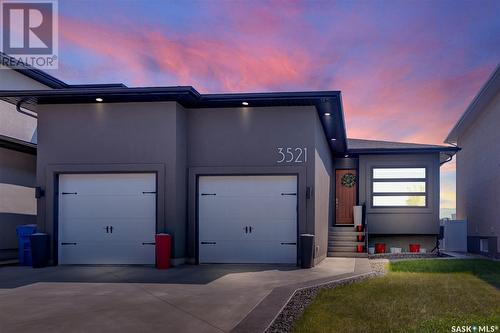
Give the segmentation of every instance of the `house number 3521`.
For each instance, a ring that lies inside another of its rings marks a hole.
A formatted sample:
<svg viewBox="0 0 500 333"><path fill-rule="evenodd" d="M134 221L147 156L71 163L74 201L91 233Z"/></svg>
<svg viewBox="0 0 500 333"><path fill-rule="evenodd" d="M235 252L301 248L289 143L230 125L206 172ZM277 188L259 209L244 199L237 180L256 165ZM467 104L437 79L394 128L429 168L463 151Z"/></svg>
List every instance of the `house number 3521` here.
<svg viewBox="0 0 500 333"><path fill-rule="evenodd" d="M279 157L277 161L277 163L303 163L307 162L307 148L302 148L282 147L278 147L277 150Z"/></svg>

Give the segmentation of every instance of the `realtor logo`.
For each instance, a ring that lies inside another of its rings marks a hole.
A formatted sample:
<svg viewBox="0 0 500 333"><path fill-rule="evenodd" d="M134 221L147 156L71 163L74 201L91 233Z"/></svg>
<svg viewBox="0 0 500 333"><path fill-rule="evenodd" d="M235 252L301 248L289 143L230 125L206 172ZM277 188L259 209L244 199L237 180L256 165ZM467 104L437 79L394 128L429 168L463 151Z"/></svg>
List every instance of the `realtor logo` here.
<svg viewBox="0 0 500 333"><path fill-rule="evenodd" d="M57 0L0 0L1 6L1 51L10 56L9 63L9 67L15 67L22 64L45 69L57 69L58 33ZM2 58L2 65L6 65L5 62L7 58Z"/></svg>

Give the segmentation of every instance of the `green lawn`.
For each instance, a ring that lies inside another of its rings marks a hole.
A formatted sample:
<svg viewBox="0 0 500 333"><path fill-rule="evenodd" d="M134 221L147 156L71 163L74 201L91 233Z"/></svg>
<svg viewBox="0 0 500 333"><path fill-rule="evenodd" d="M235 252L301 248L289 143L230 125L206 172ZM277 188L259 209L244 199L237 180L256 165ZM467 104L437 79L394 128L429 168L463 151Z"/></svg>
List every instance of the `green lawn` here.
<svg viewBox="0 0 500 333"><path fill-rule="evenodd" d="M409 260L390 263L388 275L350 285L322 291L295 324L293 332L450 332L453 325L500 325L500 285L500 263L487 260Z"/></svg>

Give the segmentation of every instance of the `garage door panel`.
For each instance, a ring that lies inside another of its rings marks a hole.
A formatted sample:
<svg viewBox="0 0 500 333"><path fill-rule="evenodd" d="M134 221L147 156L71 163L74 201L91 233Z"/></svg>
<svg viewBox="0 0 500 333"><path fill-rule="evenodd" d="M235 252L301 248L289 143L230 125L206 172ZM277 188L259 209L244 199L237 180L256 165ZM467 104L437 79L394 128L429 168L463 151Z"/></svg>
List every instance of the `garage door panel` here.
<svg viewBox="0 0 500 333"><path fill-rule="evenodd" d="M212 220L208 219L203 221L200 225L199 231L200 237L200 241L205 240L212 240L217 239L221 240L226 239L245 240L244 227L246 226L246 222L242 220L228 219L216 219ZM221 232L222 229L225 232Z"/></svg>
<svg viewBox="0 0 500 333"><path fill-rule="evenodd" d="M106 236L105 228L107 225L108 221L103 219L64 219L61 224L61 219L59 222L59 234L61 239L66 241L97 240L103 240L107 239Z"/></svg>
<svg viewBox="0 0 500 333"><path fill-rule="evenodd" d="M138 188L139 190L147 192L154 192L156 188L156 179L154 174L136 173L138 174L123 173L125 174L63 174L59 176L60 181L59 186L59 192L76 192L81 195L125 195L137 193Z"/></svg>
<svg viewBox="0 0 500 333"><path fill-rule="evenodd" d="M133 241L135 240L139 242L154 242L155 234L156 234L155 221L150 219L132 219L127 223L118 223L114 224L113 235L116 235L118 242L123 241Z"/></svg>
<svg viewBox="0 0 500 333"><path fill-rule="evenodd" d="M61 264L154 264L154 246L141 244L154 242L154 236L156 232L156 194L143 192L155 192L156 178L154 174L68 174L59 176L59 218L58 222L59 236L59 259ZM63 194L64 191L73 194ZM109 228L105 227L113 227L113 231Z"/></svg>
<svg viewBox="0 0 500 333"><path fill-rule="evenodd" d="M74 245L62 245L59 250L62 251L60 258L60 264L94 264L145 264L152 265L155 263L154 256L151 256L151 251L154 250L154 246L150 245L145 245L133 243L117 243L111 248L100 242L81 242ZM82 251L84 251L86 255L82 256ZM122 254L127 252L127 257Z"/></svg>
<svg viewBox="0 0 500 333"><path fill-rule="evenodd" d="M199 190L200 193L212 193L215 191L223 196L264 196L273 193L292 192L296 191L296 176L221 176L211 176L209 177L201 177L203 181L200 181ZM270 177L274 177L271 185L269 181Z"/></svg>
<svg viewBox="0 0 500 333"><path fill-rule="evenodd" d="M121 218L134 217L138 218L147 217L154 218L156 213L154 208L156 204L156 198L140 196L83 196L77 195L70 197L63 195L61 202L61 218Z"/></svg>
<svg viewBox="0 0 500 333"><path fill-rule="evenodd" d="M296 176L207 176L199 178L199 242L200 262L243 263L296 263L297 216L297 183ZM245 227L249 227L245 233Z"/></svg>
<svg viewBox="0 0 500 333"><path fill-rule="evenodd" d="M262 224L252 228L252 237L257 240L274 240L290 242L295 242L297 238L297 233L296 229L291 228L290 225L296 221L293 220L265 220Z"/></svg>
<svg viewBox="0 0 500 333"><path fill-rule="evenodd" d="M251 236L254 240L269 240L292 241L296 241L296 229L289 226L295 224L295 220L284 220L266 219L259 221L259 225L254 219L217 219L212 221L208 220L204 220L200 225L199 231L200 233L200 240L222 240L239 239L243 240L247 239ZM252 227L251 235L245 234L245 227Z"/></svg>
<svg viewBox="0 0 500 333"><path fill-rule="evenodd" d="M59 249L59 264L106 264L109 259L107 256L107 249L102 241L91 241L83 242L85 241L75 242L77 244L70 244L74 242L71 242L65 239L65 242L60 242ZM84 256L82 256L82 252L86 252Z"/></svg>
<svg viewBox="0 0 500 333"><path fill-rule="evenodd" d="M249 216L257 220L269 217L287 219L296 219L296 198L285 198L281 197L272 197L268 198L264 197L251 199L247 198L226 197L222 198L204 199L200 199L200 211L203 211L203 217L211 218L215 217L228 219Z"/></svg>
<svg viewBox="0 0 500 333"><path fill-rule="evenodd" d="M140 219L136 218L120 219L96 219L72 218L70 219L65 219L65 223L59 227L62 229L60 233L64 239L70 239L76 241L86 240L89 241L98 239L101 240L113 240L114 238L127 239L137 239L150 241L154 239L155 231L155 224L153 219ZM113 231L111 234L109 227L113 225ZM108 227L108 232L106 232L106 227Z"/></svg>
<svg viewBox="0 0 500 333"><path fill-rule="evenodd" d="M200 262L205 263L281 263L294 264L296 261L296 245L282 245L275 242L260 242L256 243L252 241L242 242L243 241L219 241L215 244L200 244ZM225 249L239 249L236 251L228 251Z"/></svg>

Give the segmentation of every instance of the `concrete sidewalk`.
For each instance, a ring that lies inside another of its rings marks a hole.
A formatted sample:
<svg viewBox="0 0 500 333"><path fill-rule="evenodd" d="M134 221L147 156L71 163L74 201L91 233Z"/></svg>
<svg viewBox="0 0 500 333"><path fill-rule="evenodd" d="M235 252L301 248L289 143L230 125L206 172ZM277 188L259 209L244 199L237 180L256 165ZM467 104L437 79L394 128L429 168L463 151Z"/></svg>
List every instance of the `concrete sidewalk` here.
<svg viewBox="0 0 500 333"><path fill-rule="evenodd" d="M340 258L327 258L320 265L308 270L302 270L292 266L255 265L216 265L182 266L174 269L163 271L148 267L106 267L64 266L35 269L27 267L0 267L0 332L8 332L127 331L149 331L156 330L182 332L229 332L250 315L256 315L262 326L281 309L280 302L286 301L296 287L370 271L368 259ZM266 318L257 315L263 311L269 314ZM245 329L250 327L241 324L237 330ZM266 308L266 298L273 305Z"/></svg>

